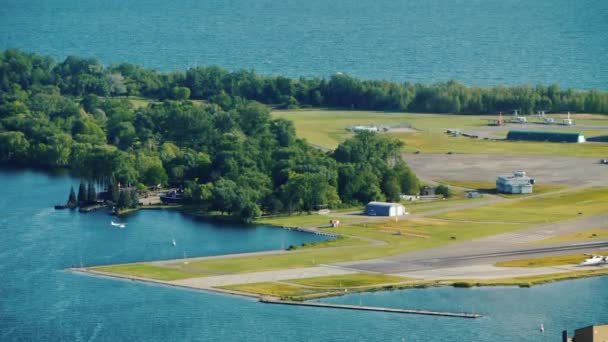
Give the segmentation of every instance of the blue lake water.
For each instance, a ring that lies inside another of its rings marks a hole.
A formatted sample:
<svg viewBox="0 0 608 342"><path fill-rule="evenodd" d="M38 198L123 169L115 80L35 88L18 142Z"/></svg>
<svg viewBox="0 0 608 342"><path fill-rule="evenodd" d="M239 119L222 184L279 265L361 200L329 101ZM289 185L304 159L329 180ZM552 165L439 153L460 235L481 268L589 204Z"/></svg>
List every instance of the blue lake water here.
<svg viewBox="0 0 608 342"><path fill-rule="evenodd" d="M559 83L564 87L608 89L608 1L602 0L427 0L423 1L363 0L282 0L171 0L2 0L0 8L0 49L16 47L61 58L70 55L97 57L104 63L130 62L163 70L174 70L196 65L218 65L231 69L254 69L262 73L295 76L327 76L339 71L366 78L430 83L436 81L456 79L472 85Z"/></svg>
<svg viewBox="0 0 608 342"><path fill-rule="evenodd" d="M571 329L599 322L608 322L608 277L571 281L530 288L491 288L461 289L445 288L357 294L323 300L333 302L475 312L483 314L483 318L471 320L270 305L258 303L253 300L175 288L75 274L62 270L81 262L90 265L180 257L185 249L190 256L274 249L290 244L314 240L317 236L274 228L254 226L214 225L169 211L144 211L128 217L126 230L110 227L111 217L104 213L80 214L69 211L55 211L51 205L65 198L69 185L77 183L74 179L29 171L0 170L0 276L0 341L182 341L187 340L210 341L404 341L556 341L563 328ZM543 336L537 331L540 323L545 324L546 332ZM171 247L171 236L177 239L177 247Z"/></svg>

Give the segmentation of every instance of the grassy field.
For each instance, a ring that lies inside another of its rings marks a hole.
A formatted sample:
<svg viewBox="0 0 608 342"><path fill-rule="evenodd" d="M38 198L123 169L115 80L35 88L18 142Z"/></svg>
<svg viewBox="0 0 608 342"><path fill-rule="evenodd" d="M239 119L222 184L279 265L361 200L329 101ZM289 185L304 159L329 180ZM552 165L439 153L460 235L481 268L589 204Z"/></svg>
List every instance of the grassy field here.
<svg viewBox="0 0 608 342"><path fill-rule="evenodd" d="M608 207L608 188L592 188L583 190L559 193L497 203L475 208L444 213L436 216L437 218L485 222L505 222L538 223L549 223L578 217L582 217L604 213Z"/></svg>
<svg viewBox="0 0 608 342"><path fill-rule="evenodd" d="M401 283L412 279L381 274L361 273L353 273L355 274L350 274L334 276L324 276L291 280L287 280L284 282L312 287L331 288L345 288L362 287L383 284Z"/></svg>
<svg viewBox="0 0 608 342"><path fill-rule="evenodd" d="M606 146L601 144L576 144L533 142L496 141L492 140L474 139L463 137L452 137L444 133L445 129L452 128L462 129L488 126L488 120L494 116L437 114L423 114L369 111L345 111L316 109L309 110L275 111L271 114L275 117L286 118L294 122L298 136L307 139L309 143L325 148L333 149L342 141L351 135L345 128L354 125L410 125L418 131L413 132L389 133L406 143L405 152L420 151L426 153L446 153L450 151L457 153L478 154L517 154L550 155L585 156L601 157L605 155ZM580 124L589 124L608 125L608 120L600 116L589 116L591 119L581 119Z"/></svg>
<svg viewBox="0 0 608 342"><path fill-rule="evenodd" d="M448 180L436 180L436 182L452 186L470 189L474 189L479 191L485 193L495 194L503 197L510 198L527 197L525 196L544 194L561 190L568 188L562 185L552 184L534 184L534 194L502 194L496 192L496 185L494 182L476 181Z"/></svg>
<svg viewBox="0 0 608 342"><path fill-rule="evenodd" d="M344 226L326 230L334 233L358 236L385 242L385 245L363 246L354 246L349 248L333 249L326 248L314 249L297 253L291 253L250 257L218 259L190 262L189 267L198 268L202 271L206 270L233 273L240 273L273 270L315 266L320 264L370 259L448 244L456 241L497 234L523 228L523 225L511 224L485 224L452 222L433 219L412 219L403 221L388 221ZM407 233L423 235L429 238L423 238L406 235ZM398 230L403 231L403 235L393 234ZM181 265L175 263L175 268Z"/></svg>
<svg viewBox="0 0 608 342"><path fill-rule="evenodd" d="M196 277L200 277L208 275L202 272L196 272L173 268L162 267L145 264L128 264L124 265L106 266L95 267L91 268L92 270L131 276L161 280L167 280L165 281L184 279Z"/></svg>
<svg viewBox="0 0 608 342"><path fill-rule="evenodd" d="M321 110L273 111L272 116L289 119L294 122L298 136L306 139L313 144L328 148L334 148L342 141L351 135L345 128L349 126L358 125L411 125L417 129L441 132L447 128L477 127L486 125L485 116L453 115L421 114L369 111L355 111Z"/></svg>
<svg viewBox="0 0 608 342"><path fill-rule="evenodd" d="M401 283L386 283L378 282L361 288L354 286L347 289L351 291L380 290L389 290L413 288L420 288L442 286L467 287L492 286L513 286L528 287L557 281L608 275L608 268L599 268L601 269L585 270L529 276L490 279L439 280L425 281L407 281L407 279ZM251 284L234 285L219 287L224 289L261 295L269 295L279 297L285 300L304 300L322 297L341 295L345 293L344 288L331 288L296 286L290 284L295 282L293 279L288 281L279 283L275 282L267 282ZM297 281L303 281L308 282L304 278ZM321 278L330 278L328 277L318 277Z"/></svg>
<svg viewBox="0 0 608 342"><path fill-rule="evenodd" d="M582 241L598 239L608 239L608 227L604 228L592 229L566 234L561 235L538 241L534 242L534 244L562 243L569 242L578 241Z"/></svg>
<svg viewBox="0 0 608 342"><path fill-rule="evenodd" d="M517 155L547 155L601 157L606 154L606 145L602 144L585 144L563 143L534 142L518 141L494 140L473 139L461 136L453 137L443 133L430 131L428 132L401 133L391 134L406 144L404 151L407 152L420 151L424 153L445 153L449 152L465 154L494 154Z"/></svg>
<svg viewBox="0 0 608 342"><path fill-rule="evenodd" d="M233 285L218 287L222 289L256 294L264 296L268 295L279 297L283 299L301 300L319 297L341 294L348 290L355 291L360 290L380 288L390 285L404 283L412 280L407 278L377 274L361 273L356 273L347 275L331 276L326 276L309 278L285 280L280 282L267 282Z"/></svg>
<svg viewBox="0 0 608 342"><path fill-rule="evenodd" d="M299 297L319 293L319 290L282 283L272 282L263 282L259 283L244 284L223 286L217 288L241 292L251 293L266 296L274 296L286 299L292 297Z"/></svg>
<svg viewBox="0 0 608 342"><path fill-rule="evenodd" d="M340 238L321 241L316 242L306 243L300 246L294 246L293 250L294 249L300 250L303 249L331 248L336 247L361 246L370 244L368 241L362 240L355 237L340 236Z"/></svg>
<svg viewBox="0 0 608 342"><path fill-rule="evenodd" d="M329 221L337 219L343 224L345 224L353 222L361 218L353 217L354 218L332 216L331 214L327 215L321 215L315 213L311 214L296 214L289 216L263 217L256 220L255 223L272 225L282 227L329 227Z"/></svg>
<svg viewBox="0 0 608 342"><path fill-rule="evenodd" d="M504 267L542 267L557 266L578 264L588 257L583 254L576 254L574 255L569 255L551 256L535 258L519 259L497 262L495 266Z"/></svg>
<svg viewBox="0 0 608 342"><path fill-rule="evenodd" d="M575 271L540 275L505 278L490 279L470 280L461 280L452 282L452 286L462 287L485 286L513 286L528 287L534 285L538 285L556 281L567 280L589 277L608 275L608 268L601 268L599 269Z"/></svg>

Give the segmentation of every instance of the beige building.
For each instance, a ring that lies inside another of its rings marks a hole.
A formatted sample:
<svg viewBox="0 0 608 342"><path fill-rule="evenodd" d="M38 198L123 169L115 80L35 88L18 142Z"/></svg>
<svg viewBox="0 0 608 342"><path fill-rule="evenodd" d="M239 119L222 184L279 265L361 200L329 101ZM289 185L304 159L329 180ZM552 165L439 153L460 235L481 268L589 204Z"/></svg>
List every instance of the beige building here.
<svg viewBox="0 0 608 342"><path fill-rule="evenodd" d="M573 337L564 341L573 342L608 342L608 325L594 325L586 327L575 330L575 333Z"/></svg>

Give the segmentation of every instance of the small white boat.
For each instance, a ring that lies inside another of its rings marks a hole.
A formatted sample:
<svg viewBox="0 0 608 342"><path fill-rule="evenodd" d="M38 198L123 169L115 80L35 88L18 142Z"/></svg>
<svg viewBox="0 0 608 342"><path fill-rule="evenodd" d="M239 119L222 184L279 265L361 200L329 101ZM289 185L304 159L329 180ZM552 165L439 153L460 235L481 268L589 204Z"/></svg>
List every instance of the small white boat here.
<svg viewBox="0 0 608 342"><path fill-rule="evenodd" d="M172 246L176 246L176 242L175 239L172 239Z"/></svg>
<svg viewBox="0 0 608 342"><path fill-rule="evenodd" d="M111 220L111 225L117 227L121 228L125 228L126 226L126 224L124 223L120 223L119 221L119 223L112 221Z"/></svg>

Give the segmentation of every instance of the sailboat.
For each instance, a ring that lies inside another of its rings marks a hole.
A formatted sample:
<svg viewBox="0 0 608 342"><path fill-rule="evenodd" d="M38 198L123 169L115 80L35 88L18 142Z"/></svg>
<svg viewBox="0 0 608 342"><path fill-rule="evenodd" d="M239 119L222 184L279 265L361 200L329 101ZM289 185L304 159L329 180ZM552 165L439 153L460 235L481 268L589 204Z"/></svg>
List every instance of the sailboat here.
<svg viewBox="0 0 608 342"><path fill-rule="evenodd" d="M117 227L121 228L125 228L126 226L126 224L124 223L120 223L119 221L119 223L112 221L111 220L111 225Z"/></svg>

